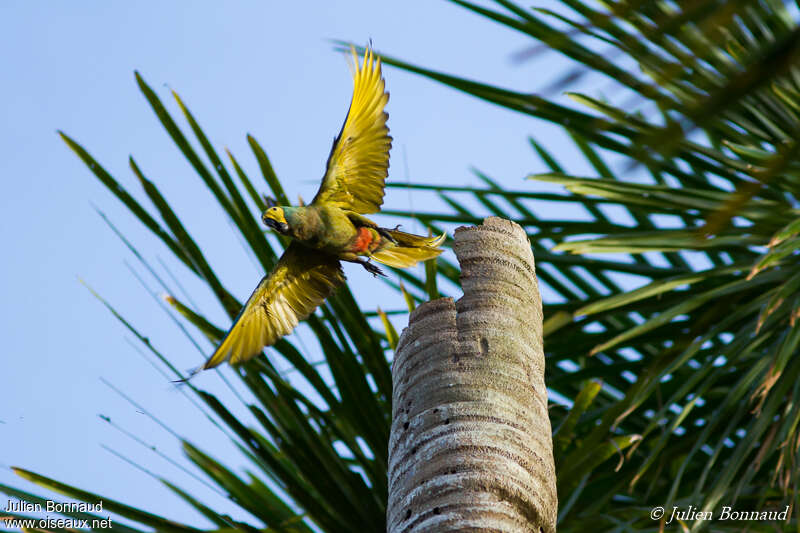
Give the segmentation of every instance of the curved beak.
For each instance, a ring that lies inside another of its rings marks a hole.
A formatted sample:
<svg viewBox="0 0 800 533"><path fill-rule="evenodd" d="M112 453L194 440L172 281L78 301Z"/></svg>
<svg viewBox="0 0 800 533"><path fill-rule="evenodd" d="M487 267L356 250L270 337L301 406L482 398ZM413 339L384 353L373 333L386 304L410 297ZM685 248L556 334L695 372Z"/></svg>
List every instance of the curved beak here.
<svg viewBox="0 0 800 533"><path fill-rule="evenodd" d="M287 223L278 221L267 217L263 217L263 223L267 226L282 234L287 233L289 228Z"/></svg>

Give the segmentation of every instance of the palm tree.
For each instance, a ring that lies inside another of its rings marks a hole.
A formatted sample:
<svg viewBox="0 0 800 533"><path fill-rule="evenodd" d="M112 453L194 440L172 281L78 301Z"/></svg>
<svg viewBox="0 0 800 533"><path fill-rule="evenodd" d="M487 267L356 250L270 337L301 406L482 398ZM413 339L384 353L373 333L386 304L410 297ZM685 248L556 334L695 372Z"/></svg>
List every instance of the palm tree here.
<svg viewBox="0 0 800 533"><path fill-rule="evenodd" d="M799 316L800 170L797 141L800 124L800 28L795 8L778 0L669 2L613 1L600 6L563 0L558 11L529 9L508 0L493 0L492 7L452 0L481 17L532 38L532 46L516 55L523 67L548 48L567 56L575 67L534 94L500 88L385 57L385 61L492 103L563 127L593 171L574 176L540 138L530 142L543 164L522 187L476 172L486 187L446 187L431 183L393 184L437 195L448 205L440 212L387 211L398 216L412 216L433 227L478 223L486 213L515 220L529 235L543 295L545 374L550 395L561 531L655 530L666 525L672 509L711 512L717 519L724 505L739 511L788 510L786 520L705 520L686 515L675 519L691 530L796 530L799 505L800 391ZM272 527L275 531L375 531L384 528L392 386L388 359L398 340L387 313L361 309L346 287L307 322L332 373L335 392L290 336L275 347L322 400L314 401L281 375L267 356L241 368L239 376L255 400L247 406L259 425L246 428L216 397L191 385L185 390L237 445L251 469L240 475L189 442L182 444L189 460L260 523L237 523L168 480L158 478L204 515L217 530ZM176 101L210 165L203 162L156 93L138 76L139 85L165 128L266 269L273 263L281 244L267 240L256 224L264 190L288 204L266 154L254 138L248 139L265 183L251 181L231 153L224 164L185 105ZM132 160L130 164L161 220L141 205L76 141L63 137L97 177L210 289L232 317L239 307L157 187ZM436 279L458 282L459 267L443 258L423 276L399 272L408 307L439 294ZM107 499L106 510L160 531L186 531L192 528ZM209 339L219 339L222 330L173 292L172 307ZM101 497L20 469L19 474L50 489L87 502ZM107 304L175 378L181 375L145 336ZM541 216L542 202L569 213L570 206L580 205L582 218ZM43 498L2 485L8 495L34 502ZM570 106L556 93L585 85L584 93L569 92ZM478 200L484 213L465 208L466 199Z"/></svg>
<svg viewBox="0 0 800 533"><path fill-rule="evenodd" d="M455 303L452 298L437 299L419 306L409 317L409 326L400 337L393 365L393 413L389 452L389 490L387 531L526 531L554 532L557 513L555 473L544 373L541 302L536 280L534 262L527 236L520 226L493 216L479 226L455 230L453 246L461 267L461 283L465 294Z"/></svg>

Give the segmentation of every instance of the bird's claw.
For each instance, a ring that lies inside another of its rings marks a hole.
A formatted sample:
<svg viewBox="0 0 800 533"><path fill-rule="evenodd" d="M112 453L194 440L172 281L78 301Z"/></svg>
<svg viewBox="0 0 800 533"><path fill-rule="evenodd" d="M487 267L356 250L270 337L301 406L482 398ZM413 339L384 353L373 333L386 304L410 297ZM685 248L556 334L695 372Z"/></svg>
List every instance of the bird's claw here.
<svg viewBox="0 0 800 533"><path fill-rule="evenodd" d="M378 275L385 276L382 270L377 266L368 261L361 261L360 264L369 272L373 274L376 278Z"/></svg>
<svg viewBox="0 0 800 533"><path fill-rule="evenodd" d="M394 244L396 244L399 242L391 235L390 231L384 228L378 228L378 230L379 234Z"/></svg>

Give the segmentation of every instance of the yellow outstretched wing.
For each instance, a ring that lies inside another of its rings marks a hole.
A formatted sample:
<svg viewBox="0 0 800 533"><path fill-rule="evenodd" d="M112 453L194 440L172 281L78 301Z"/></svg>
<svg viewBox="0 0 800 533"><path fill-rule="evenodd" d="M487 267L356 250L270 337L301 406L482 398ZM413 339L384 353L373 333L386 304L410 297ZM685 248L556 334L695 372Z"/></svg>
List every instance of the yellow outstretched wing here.
<svg viewBox="0 0 800 533"><path fill-rule="evenodd" d="M319 190L311 205L331 203L341 208L365 214L378 212L383 201L385 180L388 174L389 154L392 139L386 124L389 115L383 110L389 98L381 72L380 60L368 48L360 68L354 49L353 53L355 66L353 95L348 114L339 135L335 140L327 164L326 172Z"/></svg>
<svg viewBox="0 0 800 533"><path fill-rule="evenodd" d="M315 251L293 242L286 250L272 272L263 278L246 303L229 331L202 369L214 368L228 359L233 364L244 362L258 354L265 347L273 344L293 330L300 321L308 317L345 279L340 263L336 258Z"/></svg>

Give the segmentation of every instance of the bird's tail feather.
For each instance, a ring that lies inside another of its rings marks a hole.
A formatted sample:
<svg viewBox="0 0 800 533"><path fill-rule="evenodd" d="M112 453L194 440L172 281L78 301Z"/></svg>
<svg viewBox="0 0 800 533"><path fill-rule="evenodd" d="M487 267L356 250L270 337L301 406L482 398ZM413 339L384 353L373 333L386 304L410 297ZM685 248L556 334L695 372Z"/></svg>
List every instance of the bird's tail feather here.
<svg viewBox="0 0 800 533"><path fill-rule="evenodd" d="M385 230L397 243L390 243L385 247L372 254L372 259L386 265L398 268L404 268L412 266L419 262L437 257L443 250L438 246L446 239L446 233L436 237L423 237L396 230L388 229Z"/></svg>

